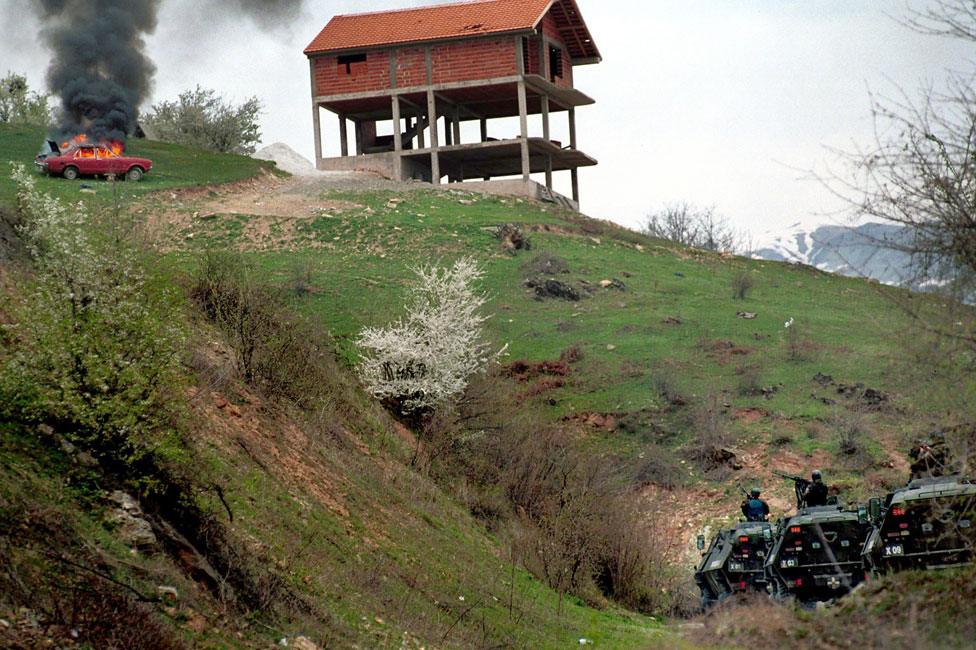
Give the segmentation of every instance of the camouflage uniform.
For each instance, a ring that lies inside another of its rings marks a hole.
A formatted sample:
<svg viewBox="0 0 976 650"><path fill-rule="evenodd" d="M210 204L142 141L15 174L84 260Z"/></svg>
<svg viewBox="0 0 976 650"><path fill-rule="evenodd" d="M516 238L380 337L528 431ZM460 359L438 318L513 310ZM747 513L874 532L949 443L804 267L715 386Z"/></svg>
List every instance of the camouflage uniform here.
<svg viewBox="0 0 976 650"><path fill-rule="evenodd" d="M943 433L935 433L928 444L919 444L912 448L909 455L912 460L911 468L911 479L942 476L948 473L949 454Z"/></svg>

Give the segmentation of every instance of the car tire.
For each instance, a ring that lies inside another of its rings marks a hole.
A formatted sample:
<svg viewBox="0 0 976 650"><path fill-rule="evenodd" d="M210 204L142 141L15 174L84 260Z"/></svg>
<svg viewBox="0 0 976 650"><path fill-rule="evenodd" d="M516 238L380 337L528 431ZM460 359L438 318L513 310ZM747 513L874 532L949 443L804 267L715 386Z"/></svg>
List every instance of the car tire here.
<svg viewBox="0 0 976 650"><path fill-rule="evenodd" d="M63 170L62 175L64 179L71 181L75 180L79 178L79 171L76 167L72 166L68 166Z"/></svg>
<svg viewBox="0 0 976 650"><path fill-rule="evenodd" d="M133 167L127 172L126 177L127 181L138 182L143 178L145 173L143 169L139 167Z"/></svg>

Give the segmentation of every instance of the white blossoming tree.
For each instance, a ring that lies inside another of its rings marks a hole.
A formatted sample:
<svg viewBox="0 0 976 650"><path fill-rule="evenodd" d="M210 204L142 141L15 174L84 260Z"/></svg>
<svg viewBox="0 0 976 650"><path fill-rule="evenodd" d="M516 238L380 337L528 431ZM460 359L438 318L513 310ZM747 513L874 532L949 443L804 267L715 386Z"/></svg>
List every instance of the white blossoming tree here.
<svg viewBox="0 0 976 650"><path fill-rule="evenodd" d="M483 276L483 272L471 258L463 258L450 267L426 266L416 269L417 281L410 291L405 316L388 326L366 328L360 333L359 342L363 357L359 370L367 389L379 398L393 404L404 414L433 409L463 392L472 376L485 371L490 362L498 358L505 350L493 351L483 338L483 325L489 317L480 312L487 301L487 295L477 290L475 285Z"/></svg>

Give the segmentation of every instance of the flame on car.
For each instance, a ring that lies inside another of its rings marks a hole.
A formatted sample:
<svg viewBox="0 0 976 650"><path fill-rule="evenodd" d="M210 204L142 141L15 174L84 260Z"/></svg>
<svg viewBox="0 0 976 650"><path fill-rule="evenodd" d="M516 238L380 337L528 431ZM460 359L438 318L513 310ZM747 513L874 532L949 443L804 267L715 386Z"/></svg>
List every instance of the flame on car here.
<svg viewBox="0 0 976 650"><path fill-rule="evenodd" d="M61 151L65 152L89 143L89 137L85 134L78 134L62 142L60 146ZM104 147L116 155L122 155L125 150L125 145L121 141L113 140L103 140L98 142L98 146ZM83 157L94 157L94 150L87 152L83 152Z"/></svg>

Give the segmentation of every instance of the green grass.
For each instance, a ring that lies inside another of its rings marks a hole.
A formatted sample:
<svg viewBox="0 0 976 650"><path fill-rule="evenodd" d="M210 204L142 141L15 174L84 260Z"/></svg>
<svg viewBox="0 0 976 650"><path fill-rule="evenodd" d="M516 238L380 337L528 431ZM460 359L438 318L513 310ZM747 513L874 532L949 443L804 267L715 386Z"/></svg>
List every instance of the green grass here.
<svg viewBox="0 0 976 650"><path fill-rule="evenodd" d="M399 194L388 192L327 192L321 199L347 201L359 206L299 222L290 249L250 254L271 278L287 285L293 267L309 265L314 292L295 301L300 310L327 323L350 363L356 360L355 336L364 325L381 325L397 317L415 265L472 255L486 267L485 289L491 294L489 335L498 345L509 344L510 359L549 360L575 344L585 353L564 387L548 392L542 400L527 402L556 420L580 411L640 414L646 425L631 435L609 436L605 447L630 455L655 436L651 423L669 431L667 444L678 448L696 435L689 419L692 408L669 409L655 387L662 378L677 386L694 406L710 398L730 409L760 408L765 415L756 422L732 421L733 443L746 449L787 435L791 440L784 448L807 456L820 450L835 456L840 445L833 423L857 410L855 403L812 381L817 372L832 375L837 382L865 384L890 394L892 406L881 413L864 414L868 428L864 443L868 458L881 459L885 452L871 436L879 431L896 432L898 444L938 423L953 391L936 380L919 381L906 352L911 342L911 324L891 297L899 292L873 283L831 275L805 267L677 249L629 231L540 204L513 199L417 189ZM597 289L578 304L558 300L536 301L524 286L526 262L541 251L566 259L572 272L558 278L577 287L582 279ZM247 216L229 215L194 227L195 238L185 252L230 245L247 249L247 242L235 238ZM508 222L530 229L533 251L512 256L503 253L490 229ZM770 398L740 394L743 372L755 372L760 386L776 389ZM733 300L733 278L743 272L754 277L754 287L745 300ZM840 457L831 478L857 482L861 472L846 470ZM599 282L617 277L627 285L626 292L599 288ZM785 323L791 319L800 344L794 356ZM756 320L737 318L738 311L757 312ZM718 342L732 342L735 353L720 350Z"/></svg>
<svg viewBox="0 0 976 650"><path fill-rule="evenodd" d="M272 566L292 590L314 604L314 611L286 618L226 616L198 585L194 584L165 553L133 553L117 539L109 522L104 490L113 490L98 471L80 466L55 446L45 446L31 433L0 422L0 511L8 521L60 521L58 549L71 558L68 547L98 554L112 571L112 580L151 595L158 585L175 585L180 595L176 610L154 606L156 617L194 648L264 647L301 634L325 643L324 647L415 648L422 646L452 648L491 646L555 649L578 646L583 637L599 648L621 649L658 647L672 638L657 620L612 607L596 610L569 596L560 605L558 595L518 566L515 571L499 552L499 544L458 503L403 465L310 436L303 447L301 465L295 465L286 445L278 447L284 454L268 462L287 463L326 484L304 483L254 460L255 440L247 454L237 447L200 440L195 447L198 458L221 484L235 520L227 525L250 553L250 560ZM17 565L4 564L29 585L59 569L31 542L25 541L16 526L0 525L0 540L6 542L0 560L17 557ZM212 622L200 631L185 625L196 611ZM316 488L328 491L345 510L330 508L316 495ZM224 507L214 497L208 506L223 519ZM9 617L6 598L0 593L0 618ZM35 567L39 573L22 573L25 566Z"/></svg>
<svg viewBox="0 0 976 650"><path fill-rule="evenodd" d="M256 261L283 283L295 263L310 263L317 291L298 304L306 311L324 319L352 357L356 353L352 341L360 327L385 323L397 315L414 266L435 260L449 261L463 254L474 255L488 271L484 286L492 296L490 334L498 342L509 343L511 357L538 360L557 357L566 347L580 342L587 354L577 374L577 383L560 395L560 412L572 410L628 411L661 406L649 383L658 368L673 367L683 389L694 396L733 390L738 367L757 365L763 386L784 384L773 400L735 398L737 405L753 405L799 417L824 415L828 407L809 399L812 377L819 370L845 382L859 381L893 391L905 388L888 375L888 362L901 354L896 330L908 324L877 285L781 264L677 251L646 241L638 251L627 233L608 232L603 235L534 233L534 248L567 259L573 272L560 278L574 285L580 278L594 285L605 279L620 278L628 285L625 292L600 289L579 303L551 300L537 303L523 286L522 266L535 252L504 256L487 228L508 222L575 228L565 215L531 204L496 198L480 198L473 207L461 206L449 195L418 191L396 210L386 209L387 196L379 193L328 195L356 202L373 211L318 219L305 226L308 250L254 254ZM731 278L742 271L754 274L757 286L746 301L732 300ZM785 321L793 318L805 347L799 360L791 361ZM213 235L225 242L238 227L239 215L213 224ZM731 340L744 355L713 353L699 344ZM756 321L736 318L737 311L758 312ZM670 317L682 319L681 326L664 323ZM205 233L198 247L209 245Z"/></svg>
<svg viewBox="0 0 976 650"><path fill-rule="evenodd" d="M401 640L424 630L424 638L438 647L467 647L487 643L513 647L562 648L578 645L579 638L588 638L601 648L648 647L662 640L663 630L656 620L614 608L595 610L568 596L559 611L558 596L519 566L512 575L511 567L498 552L498 543L454 501L405 469L378 464L358 453L345 453L327 445L311 445L306 460L313 467L330 468L325 474L340 482L332 487L347 510L343 514L275 479L250 463L247 457L214 450L211 457L214 469L229 482L224 486L237 520L236 530L246 538L268 541L275 557L288 558L288 574L292 584L329 610L334 644L340 648L355 640L369 647L398 647Z"/></svg>
<svg viewBox="0 0 976 650"><path fill-rule="evenodd" d="M102 180L85 179L71 182L58 177L39 177L39 186L41 190L71 201L83 199L109 203L117 199L124 203L135 197L156 191L239 181L254 177L263 170L276 170L273 164L243 156L212 153L193 148L146 140L132 139L128 144L126 153L131 156L150 158L154 164L152 171L139 183L112 183ZM0 207L12 205L15 195L15 187L10 178L13 165L21 164L33 169L34 159L45 137L45 130L37 127L0 124L0 142L3 146L0 156ZM80 193L82 184L96 191L95 195Z"/></svg>
<svg viewBox="0 0 976 650"><path fill-rule="evenodd" d="M839 442L830 422L851 413L853 404L811 380L818 371L846 383L860 382L891 394L891 408L868 415L867 456L878 458L885 452L873 435L890 430L905 434L923 432L945 412L955 387L908 372L911 324L890 298L890 289L801 267L688 251L552 207L514 199L417 189L398 194L373 191L324 193L321 200L350 202L354 206L297 222L288 248L247 254L271 279L287 286L294 267L309 266L314 291L293 301L297 309L327 324L350 364L358 358L354 340L362 327L396 319L416 265L471 255L485 265L484 289L490 293L488 334L496 345L509 344L509 359L550 360L572 345L584 351L564 386L523 403L556 421L580 412L611 412L636 423L628 429L594 435L592 444L630 461L652 444L665 444L680 452L697 432L690 413L709 398L726 410L761 409L762 418L730 422L736 444L745 450L786 437L782 448L802 456L824 452L836 458ZM604 648L631 648L671 642L655 620L612 609L599 611L567 598L559 614L557 595L519 568L514 583L501 545L454 500L404 467L320 440L300 444L301 455L336 483L326 487L348 511L344 515L311 496L314 486L286 482L237 449L214 445L202 451L214 475L223 478L237 533L287 563L289 583L324 604L334 619L327 627L339 647L353 641L369 646L396 647L410 629L426 629L434 641L446 633L446 646L473 644L480 624L497 641L536 648L576 646L584 636ZM144 194L156 190L229 182L254 176L266 165L245 158L207 154L179 147L136 141L129 151L156 159L157 167L141 184L95 185L99 199L121 188L123 200L150 210L168 199ZM171 242L181 242L170 259L183 267L208 248L247 247L246 226L256 216L222 215L192 224L192 232L173 232ZM537 301L524 285L526 265L540 252L565 258L571 272L558 278L579 288L583 280L595 289L580 302ZM43 134L31 129L0 127L0 141L7 156L29 163ZM491 229L512 222L529 229L534 250L511 256L502 251ZM776 388L770 399L740 394L741 373L753 366L761 386ZM691 402L685 408L669 408L656 388L665 378ZM58 179L42 179L42 188L64 198L77 198L77 185ZM756 285L746 300L733 300L733 277L749 272ZM827 470L862 494L862 472L838 465ZM375 432L359 431L369 448L384 453L397 446ZM12 200L8 162L0 162L0 207ZM801 345L795 359L784 323L792 319ZM626 284L626 291L600 288L599 282L617 277ZM0 479L17 484L23 472L5 472ZM736 317L739 310L758 313L754 321ZM688 481L706 481L696 470ZM716 342L732 342L734 353ZM37 480L56 481L56 472ZM730 501L739 498L726 484Z"/></svg>

